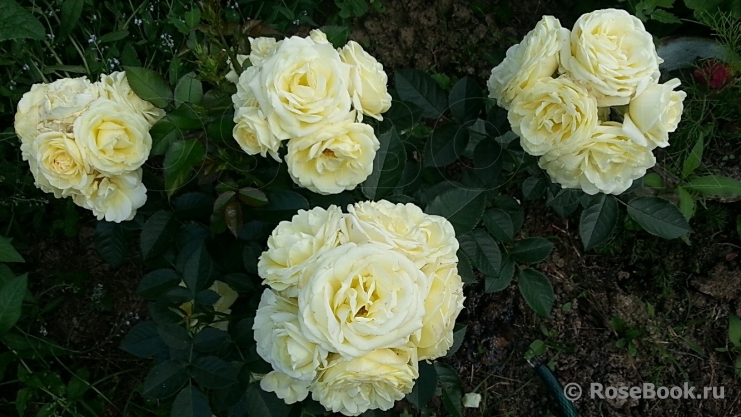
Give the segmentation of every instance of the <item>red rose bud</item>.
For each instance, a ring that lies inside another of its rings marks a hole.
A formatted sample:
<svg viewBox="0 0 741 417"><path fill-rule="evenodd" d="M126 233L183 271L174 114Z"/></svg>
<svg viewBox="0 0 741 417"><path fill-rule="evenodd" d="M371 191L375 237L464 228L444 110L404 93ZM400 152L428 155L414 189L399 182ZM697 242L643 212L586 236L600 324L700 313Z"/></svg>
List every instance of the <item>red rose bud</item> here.
<svg viewBox="0 0 741 417"><path fill-rule="evenodd" d="M730 72L730 68L728 64L722 63L717 61L711 60L703 68L695 69L694 74L695 78L712 89L718 89L727 84L732 77Z"/></svg>

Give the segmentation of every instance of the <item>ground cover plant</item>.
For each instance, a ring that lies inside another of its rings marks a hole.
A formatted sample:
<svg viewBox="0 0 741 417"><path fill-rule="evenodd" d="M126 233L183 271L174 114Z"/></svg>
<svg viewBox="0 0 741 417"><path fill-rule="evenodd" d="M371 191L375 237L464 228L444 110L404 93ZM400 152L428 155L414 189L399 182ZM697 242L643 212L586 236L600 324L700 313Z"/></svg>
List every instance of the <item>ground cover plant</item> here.
<svg viewBox="0 0 741 417"><path fill-rule="evenodd" d="M126 416L451 415L560 415L556 393L526 361L549 368L565 385L672 386L725 387L725 397L696 400L580 399L573 404L580 415L739 415L741 308L741 201L739 105L740 6L737 1L502 2L337 0L333 1L26 1L0 0L0 327L0 415ZM627 57L632 72L608 79L613 68L586 65L588 52L610 50L599 31L610 32L635 49L606 58L613 63ZM662 47L681 34L712 43L715 54L689 57L668 69Z"/></svg>

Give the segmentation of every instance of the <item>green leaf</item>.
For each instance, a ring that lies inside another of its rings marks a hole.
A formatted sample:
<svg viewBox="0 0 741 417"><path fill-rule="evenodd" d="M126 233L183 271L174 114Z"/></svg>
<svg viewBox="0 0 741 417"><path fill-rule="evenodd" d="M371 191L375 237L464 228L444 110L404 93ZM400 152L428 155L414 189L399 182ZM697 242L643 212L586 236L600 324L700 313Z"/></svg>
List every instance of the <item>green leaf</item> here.
<svg viewBox="0 0 741 417"><path fill-rule="evenodd" d="M16 405L16 409L19 416L25 416L25 411L36 390L30 387L26 387L21 389L17 392L15 401Z"/></svg>
<svg viewBox="0 0 741 417"><path fill-rule="evenodd" d="M237 370L225 361L214 356L209 356L196 359L191 365L190 373L193 378L203 387L214 389L218 389L227 387L237 382Z"/></svg>
<svg viewBox="0 0 741 417"><path fill-rule="evenodd" d="M698 168L701 164L702 157L704 148L704 135L700 134L696 142L691 151L687 156L684 162L682 171L683 177L687 177Z"/></svg>
<svg viewBox="0 0 741 417"><path fill-rule="evenodd" d="M688 222L694 216L696 209L696 202L694 198L690 193L680 186L681 187L677 187L679 199L679 209L684 217Z"/></svg>
<svg viewBox="0 0 741 417"><path fill-rule="evenodd" d="M213 196L209 194L201 192L188 192L190 193L185 193L175 199L174 206L176 214L181 218L196 218L207 217L211 214L215 200Z"/></svg>
<svg viewBox="0 0 741 417"><path fill-rule="evenodd" d="M526 302L533 310L537 314L543 317L549 317L555 300L555 296L550 282L543 274L538 271L531 269L523 269L519 275L519 290Z"/></svg>
<svg viewBox="0 0 741 417"><path fill-rule="evenodd" d="M541 198L544 194L547 189L547 185L546 181L541 178L533 177L528 177L522 184L522 188L523 198L526 200L535 200Z"/></svg>
<svg viewBox="0 0 741 417"><path fill-rule="evenodd" d="M120 346L121 349L138 357L145 358L154 356L165 347L165 346L159 334L157 326L154 322L149 321L136 324L126 335Z"/></svg>
<svg viewBox="0 0 741 417"><path fill-rule="evenodd" d="M238 199L248 206L253 207L261 207L267 205L269 201L266 195L262 190L250 187L245 187L240 189L237 194Z"/></svg>
<svg viewBox="0 0 741 417"><path fill-rule="evenodd" d="M473 232L463 235L458 238L461 249L471 261L472 265L486 275L498 276L501 268L501 253L497 244L491 236L481 229L475 229Z"/></svg>
<svg viewBox="0 0 741 417"><path fill-rule="evenodd" d="M22 263L26 261L23 258L16 250L11 243L12 239L8 238L0 237L0 262L11 263Z"/></svg>
<svg viewBox="0 0 741 417"><path fill-rule="evenodd" d="M102 221L98 221L96 227L94 237L94 245L98 253L103 259L107 263L114 269L123 264L126 259L128 246L127 243L127 236L126 231L122 225L117 223Z"/></svg>
<svg viewBox="0 0 741 417"><path fill-rule="evenodd" d="M214 269L213 262L204 245L202 243L187 259L183 272L183 280L192 293L194 294L201 290L205 289Z"/></svg>
<svg viewBox="0 0 741 417"><path fill-rule="evenodd" d="M508 256L503 256L499 273L496 275L487 275L485 278L485 292L489 293L502 291L510 285L514 276L515 262Z"/></svg>
<svg viewBox="0 0 741 417"><path fill-rule="evenodd" d="M469 139L469 131L460 125L454 124L447 124L434 130L430 138L425 145L425 166L430 167L438 167L446 165L456 160L463 155Z"/></svg>
<svg viewBox="0 0 741 417"><path fill-rule="evenodd" d="M600 194L591 200L590 204L583 210L580 220L579 230L582 241L586 250L592 249L607 239L612 233L617 223L618 217L618 204L616 198L611 195Z"/></svg>
<svg viewBox="0 0 741 417"><path fill-rule="evenodd" d="M77 24L82 14L84 4L84 0L65 0L61 8L61 14L60 31L58 35L59 38L65 38L70 34Z"/></svg>
<svg viewBox="0 0 741 417"><path fill-rule="evenodd" d="M448 219L454 227L457 235L461 235L470 232L478 223L483 215L486 202L486 194L481 190L474 190L459 188L452 188L443 192L433 199L425 208L425 212L429 214L442 216Z"/></svg>
<svg viewBox="0 0 741 417"><path fill-rule="evenodd" d="M98 41L102 44L102 43L113 42L127 38L130 33L126 30L120 30L108 33L100 37Z"/></svg>
<svg viewBox="0 0 741 417"><path fill-rule="evenodd" d="M437 385L437 375L435 371L435 367L431 364L424 361L419 361L419 376L415 383L413 390L408 395L407 393L406 398L416 409L421 410L429 401L434 395Z"/></svg>
<svg viewBox="0 0 741 417"><path fill-rule="evenodd" d="M247 410L250 417L286 417L289 413L288 407L285 402L277 397L274 393L265 391L260 388L259 383L251 383L246 390L246 401L249 406Z"/></svg>
<svg viewBox="0 0 741 417"><path fill-rule="evenodd" d="M704 195L719 196L737 196L741 195L741 181L726 177L717 175L707 175L709 176L698 177L682 185L683 188L689 191L694 191Z"/></svg>
<svg viewBox="0 0 741 417"><path fill-rule="evenodd" d="M200 23L201 17L201 11L199 7L194 7L189 11L185 12L183 16L184 16L185 23L189 29L193 29Z"/></svg>
<svg viewBox="0 0 741 417"><path fill-rule="evenodd" d="M127 79L133 91L142 99L150 102L154 105L160 108L166 107L173 98L172 90L168 83L157 72L140 67L132 67L126 66L125 69Z"/></svg>
<svg viewBox="0 0 741 417"><path fill-rule="evenodd" d="M439 362L434 362L435 370L442 387L443 404L448 412L455 417L462 417L462 391L460 378L456 372L449 365Z"/></svg>
<svg viewBox="0 0 741 417"><path fill-rule="evenodd" d="M349 34L349 29L344 26L323 26L319 28L327 36L327 40L332 44L334 48L341 48L347 43Z"/></svg>
<svg viewBox="0 0 741 417"><path fill-rule="evenodd" d="M546 259L550 253L553 247L553 243L544 238L538 237L534 237L521 240L515 243L511 250L509 251L509 255L516 261L522 263L539 263Z"/></svg>
<svg viewBox="0 0 741 417"><path fill-rule="evenodd" d="M459 249L457 254L458 258L458 272L462 279L463 283L467 284L476 283L477 280L473 274L472 267L467 255Z"/></svg>
<svg viewBox="0 0 741 417"><path fill-rule="evenodd" d="M483 222L489 232L498 240L502 242L511 242L514 237L514 224L509 214L503 210L498 208L494 208L486 211L483 216Z"/></svg>
<svg viewBox="0 0 741 417"><path fill-rule="evenodd" d="M680 24L681 20L674 14L662 9L656 9L651 14L651 18L659 22L667 24Z"/></svg>
<svg viewBox="0 0 741 417"><path fill-rule="evenodd" d="M450 357L454 356L462 344L466 334L467 326L458 323L454 325L453 334L453 343L445 355L445 357Z"/></svg>
<svg viewBox="0 0 741 417"><path fill-rule="evenodd" d="M628 203L627 210L630 217L634 220L645 230L650 233L667 239L671 239L679 237L691 231L687 221L677 207L665 200L657 197L647 196L633 199Z"/></svg>
<svg viewBox="0 0 741 417"><path fill-rule="evenodd" d="M196 334L193 340L193 345L196 350L202 352L211 352L217 350L229 342L229 334L213 327L206 327Z"/></svg>
<svg viewBox="0 0 741 417"><path fill-rule="evenodd" d="M461 125L466 125L476 120L480 113L483 106L482 90L473 78L466 76L458 81L451 89L449 97L450 108L453 116Z"/></svg>
<svg viewBox="0 0 741 417"><path fill-rule="evenodd" d="M503 164L503 151L500 145L492 138L485 138L477 144L474 150L473 161L476 176L488 187L497 187L500 183L500 175Z"/></svg>
<svg viewBox="0 0 741 417"><path fill-rule="evenodd" d="M30 12L13 0L0 0L0 41L12 39L20 39L27 38L39 40L43 40L46 36L46 32L43 25Z"/></svg>
<svg viewBox="0 0 741 417"><path fill-rule="evenodd" d="M164 118L157 122L150 130L150 134L152 138L152 148L150 154L157 156L165 154L173 142L184 135L183 131L167 118Z"/></svg>
<svg viewBox="0 0 741 417"><path fill-rule="evenodd" d="M737 348L741 348L741 319L733 314L729 314L729 339L733 345Z"/></svg>
<svg viewBox="0 0 741 417"><path fill-rule="evenodd" d="M178 394L174 401L170 416L171 417L210 417L212 414L207 398L194 386L187 386Z"/></svg>
<svg viewBox="0 0 741 417"><path fill-rule="evenodd" d="M21 316L22 306L22 302L27 290L27 279L26 274L12 278L7 281L0 286L0 335L4 334L14 326Z"/></svg>
<svg viewBox="0 0 741 417"><path fill-rule="evenodd" d="M511 217L515 235L520 229L524 222L524 211L517 200L508 195L499 195L494 202L495 207L504 210Z"/></svg>
<svg viewBox="0 0 741 417"><path fill-rule="evenodd" d="M175 106L178 107L184 103L199 104L203 96L203 89L201 81L197 79L196 75L193 71L184 75L180 80L176 86L174 92Z"/></svg>
<svg viewBox="0 0 741 417"><path fill-rule="evenodd" d="M160 269L147 273L139 283L137 290L137 294L146 299L154 299L166 291L166 290L175 286L180 282L180 278L174 270L170 269Z"/></svg>
<svg viewBox="0 0 741 417"><path fill-rule="evenodd" d="M169 245L178 226L177 220L170 211L158 211L147 220L142 230L140 238L140 242L142 257L145 260L159 255L166 250Z"/></svg>
<svg viewBox="0 0 741 417"><path fill-rule="evenodd" d="M410 69L395 70L395 84L396 90L401 100L409 102L419 107L423 110L422 116L426 118L437 119L442 116L447 107L447 99L445 94L436 81L429 75L423 71Z"/></svg>
<svg viewBox="0 0 741 417"><path fill-rule="evenodd" d="M187 362L177 359L172 359L154 366L150 371L145 380L143 385L142 394L145 398L156 399L169 397L179 391L188 380Z"/></svg>
<svg viewBox="0 0 741 417"><path fill-rule="evenodd" d="M254 212L259 219L268 222L277 222L289 219L300 209L309 210L309 202L301 195L293 191L281 190L272 192L268 196L269 204L255 209Z"/></svg>
<svg viewBox="0 0 741 417"><path fill-rule="evenodd" d="M403 173L406 162L406 153L404 145L399 136L395 128L393 128L385 133L378 136L380 144L380 148L377 152L373 164L373 170L371 174L362 185L363 194L368 198L372 200L381 199L389 194L398 185Z"/></svg>
<svg viewBox="0 0 741 417"><path fill-rule="evenodd" d="M741 239L741 214L739 214L736 218L736 229L737 233Z"/></svg>
<svg viewBox="0 0 741 417"><path fill-rule="evenodd" d="M158 326L158 333L163 342L169 347L176 350L185 350L191 345L191 339L187 330L183 327L177 324L168 323Z"/></svg>
<svg viewBox="0 0 741 417"><path fill-rule="evenodd" d="M172 143L167 151L164 162L165 185L168 197L169 197L189 179L192 169L203 162L206 152L205 146L198 139L189 139L187 140L179 140Z"/></svg>
<svg viewBox="0 0 741 417"><path fill-rule="evenodd" d="M656 173L652 172L647 174L643 177L643 185L651 187L655 189L659 189L664 188L665 184L664 185L664 180L661 176Z"/></svg>

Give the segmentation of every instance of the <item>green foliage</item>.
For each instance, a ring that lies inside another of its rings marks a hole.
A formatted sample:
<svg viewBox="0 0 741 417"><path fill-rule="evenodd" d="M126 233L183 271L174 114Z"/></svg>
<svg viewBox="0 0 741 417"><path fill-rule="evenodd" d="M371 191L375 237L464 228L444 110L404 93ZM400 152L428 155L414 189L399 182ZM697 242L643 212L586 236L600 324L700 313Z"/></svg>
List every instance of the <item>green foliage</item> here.
<svg viewBox="0 0 741 417"><path fill-rule="evenodd" d="M42 25L31 13L21 6L14 0L2 0L0 3L0 41L12 39L18 39L29 38L39 40L45 38L45 31Z"/></svg>

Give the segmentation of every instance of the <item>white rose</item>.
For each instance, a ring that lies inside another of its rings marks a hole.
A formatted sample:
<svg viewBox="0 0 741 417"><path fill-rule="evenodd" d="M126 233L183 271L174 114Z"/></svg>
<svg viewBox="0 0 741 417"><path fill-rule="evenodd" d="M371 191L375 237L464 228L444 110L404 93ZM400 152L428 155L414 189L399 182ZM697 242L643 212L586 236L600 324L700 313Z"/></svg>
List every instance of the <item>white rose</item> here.
<svg viewBox="0 0 741 417"><path fill-rule="evenodd" d="M258 103L252 90L249 85L252 80L257 77L260 71L258 67L252 67L244 68L236 84L237 92L232 97L232 101L234 104L236 112L242 107L257 107Z"/></svg>
<svg viewBox="0 0 741 417"><path fill-rule="evenodd" d="M346 240L342 231L343 219L343 212L336 206L332 206L326 210L320 207L316 207L310 210L300 210L290 221L282 221L273 231L267 242L268 249L261 254L258 264L258 273L263 278L265 283L275 290L285 292L288 296L296 297L302 284L299 279L303 270L308 267L315 257L342 243Z"/></svg>
<svg viewBox="0 0 741 417"><path fill-rule="evenodd" d="M320 194L336 194L346 190L352 190L359 184L366 180L373 170L373 161L380 144L371 126L363 123L356 123L349 119L333 124L325 125L323 129L313 135L289 140L286 159L289 173L295 182L301 186Z"/></svg>
<svg viewBox="0 0 741 417"><path fill-rule="evenodd" d="M651 79L657 80L659 76L659 64L664 61L658 57L651 34L646 31L641 21L624 10L605 9L584 14L577 20L571 33L569 44L561 53L561 62L562 70L568 73L574 80L587 83L597 98L599 107L623 105L628 104L639 84Z"/></svg>
<svg viewBox="0 0 741 417"><path fill-rule="evenodd" d="M285 298L275 293L271 288L264 289L257 311L253 326L255 339L257 343L257 353L276 370L293 378L305 381L313 381L320 365L326 365L326 359L328 352L317 345L307 340L302 333L298 319L298 304L296 298Z"/></svg>
<svg viewBox="0 0 741 417"><path fill-rule="evenodd" d="M27 160L31 144L35 138L39 135L39 126L42 121L40 111L46 99L46 93L49 87L45 84L34 84L29 91L24 94L18 104L15 116L15 130L22 143L21 149L23 156L23 160Z"/></svg>
<svg viewBox="0 0 741 417"><path fill-rule="evenodd" d="M50 185L64 191L69 189L80 190L86 189L94 177L84 155L73 138L62 132L46 132L40 134L34 142L35 158L38 163L38 173L44 176Z"/></svg>
<svg viewBox="0 0 741 417"><path fill-rule="evenodd" d="M412 345L418 348L419 360L431 360L444 356L453 344L453 330L456 319L463 308L463 284L455 264L441 264L437 263L426 266L423 270L430 281L430 287L425 299L425 315L421 331L413 336L411 340Z"/></svg>
<svg viewBox="0 0 741 417"><path fill-rule="evenodd" d="M152 139L149 132L149 124L143 116L133 112L124 105L108 99L102 98L92 103L89 108L74 123L74 134L78 144L85 154L91 165L102 173L110 176L132 171L137 169L147 160L152 144Z"/></svg>
<svg viewBox="0 0 741 417"><path fill-rule="evenodd" d="M298 380L287 375L275 371L271 371L260 380L260 387L265 391L270 392L274 392L278 398L283 399L286 404L292 404L305 399L308 395L310 382Z"/></svg>
<svg viewBox="0 0 741 417"><path fill-rule="evenodd" d="M546 170L554 182L561 184L565 188L580 188L588 194L593 195L599 192L607 194L619 194L629 188L634 180L643 176L648 168L654 167L656 161L654 156L649 149L636 143L626 136L620 124L613 122L605 122L596 128L592 136L581 143L579 149L572 153L559 153L557 149L544 155L539 160L540 167Z"/></svg>
<svg viewBox="0 0 741 417"><path fill-rule="evenodd" d="M82 194L73 195L74 202L78 205L92 210L97 219L117 223L133 219L137 209L144 205L146 201L146 187L141 183L142 169L111 177L99 176L92 181L86 190L82 190Z"/></svg>
<svg viewBox="0 0 741 417"><path fill-rule="evenodd" d="M550 77L557 71L559 63L559 53L568 40L569 30L561 27L559 20L551 16L543 16L536 26L524 38L521 43L513 45L507 50L505 59L491 71L491 75L487 83L490 98L496 99L499 106L507 110L516 96L539 80Z"/></svg>
<svg viewBox="0 0 741 417"><path fill-rule="evenodd" d="M439 262L444 264L458 262L457 251L459 247L452 224L444 217L426 214L417 206L413 204L395 204L384 200L375 202L371 201L357 203L348 207L349 214L346 218L348 236L350 241L355 243L376 242L387 244L413 261L418 268L422 268L425 264Z"/></svg>
<svg viewBox="0 0 741 417"><path fill-rule="evenodd" d="M224 76L227 80L237 85L239 78L239 74L238 76L234 67L231 63L231 59L229 57L227 60L227 64L231 70ZM249 58L249 55L236 54L237 62L242 66L245 61ZM243 71L247 68L243 67Z"/></svg>
<svg viewBox="0 0 741 417"><path fill-rule="evenodd" d="M114 72L108 75L102 74L98 84L100 91L100 97L105 98L127 106L132 112L140 114L144 117L151 127L153 125L165 116L165 111L157 107L148 101L142 99L132 90L129 83L125 72Z"/></svg>
<svg viewBox="0 0 741 417"><path fill-rule="evenodd" d="M356 244L347 243L327 251L304 269L301 281L307 277L305 286L299 290L299 322L307 339L330 351L336 352L346 357L358 357L380 348L405 346L408 342L410 335L421 328L424 315L424 297L428 291L427 277L406 257L379 243Z"/></svg>
<svg viewBox="0 0 741 417"><path fill-rule="evenodd" d="M40 115L43 123L46 129L71 133L72 125L79 116L86 110L91 103L99 97L99 91L97 86L91 83L84 77L70 79L61 79L48 84L45 94L45 99L40 109Z"/></svg>
<svg viewBox="0 0 741 417"><path fill-rule="evenodd" d="M81 192L80 190L70 189L62 189L51 185L48 179L41 172L37 158L36 151L33 147L35 143L35 139L29 146L31 150L24 154L24 159L28 161L30 170L34 178L34 183L36 187L47 193L53 193L56 199L68 196L72 196ZM48 134L53 134L56 132L45 132Z"/></svg>
<svg viewBox="0 0 741 417"><path fill-rule="evenodd" d="M328 43L328 39L325 33L322 31L318 29L313 29L315 30L310 31L309 38L316 43Z"/></svg>
<svg viewBox="0 0 741 417"><path fill-rule="evenodd" d="M244 152L250 155L254 155L259 154L264 157L269 153L272 158L280 162L281 160L278 152L282 142L273 135L261 110L256 107L240 107L235 114L234 119L235 125L233 129L233 136Z"/></svg>
<svg viewBox="0 0 741 417"><path fill-rule="evenodd" d="M361 357L348 360L338 355L333 355L331 362L320 374L315 382L311 387L313 399L319 402L328 410L350 416L356 416L373 409L387 410L392 408L395 401L402 399L404 395L412 391L415 381L418 376L418 362L414 349L401 348L399 349L381 349L375 350Z"/></svg>
<svg viewBox="0 0 741 417"><path fill-rule="evenodd" d="M681 119L683 108L683 101L687 94L683 91L672 91L682 83L677 79L673 79L663 84L654 83L648 86L631 101L627 112L624 116L623 128L626 135L636 142L651 149L658 147L665 147L669 145L668 133L675 131Z"/></svg>
<svg viewBox="0 0 741 417"><path fill-rule="evenodd" d="M350 66L341 61L337 52L329 43L316 43L307 39L292 37L283 41L275 52L263 62L261 72L249 84L261 108L267 117L273 132L280 140L311 135L319 131L328 123L335 123L347 118L350 111L351 101L348 89Z"/></svg>
<svg viewBox="0 0 741 417"><path fill-rule="evenodd" d="M573 149L581 139L590 136L599 123L596 100L584 89L565 77L560 77L555 79L551 78L540 81L529 87L513 102L507 115L513 131L519 136L522 148L531 155L540 156L556 148L563 153Z"/></svg>
<svg viewBox="0 0 741 417"><path fill-rule="evenodd" d="M343 62L352 66L350 73L349 92L352 97L354 109L378 120L383 120L381 113L388 111L391 105L391 96L387 90L388 77L380 63L357 43L350 40L339 52Z"/></svg>
<svg viewBox="0 0 741 417"><path fill-rule="evenodd" d="M250 43L250 50L249 59L253 66L260 67L266 59L273 55L283 41L278 41L274 38L266 37L260 37L258 38L248 38Z"/></svg>

